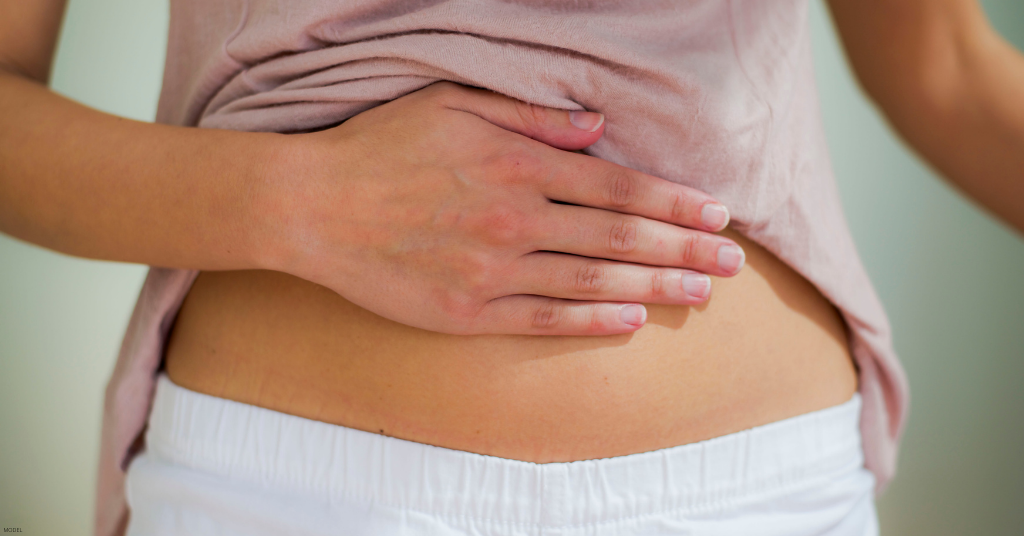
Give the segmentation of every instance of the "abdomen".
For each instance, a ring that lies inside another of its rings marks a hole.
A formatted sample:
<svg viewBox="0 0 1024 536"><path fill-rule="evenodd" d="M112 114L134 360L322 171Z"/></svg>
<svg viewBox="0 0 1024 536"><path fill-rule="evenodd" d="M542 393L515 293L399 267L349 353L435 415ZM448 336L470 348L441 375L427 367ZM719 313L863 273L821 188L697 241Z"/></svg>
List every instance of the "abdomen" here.
<svg viewBox="0 0 1024 536"><path fill-rule="evenodd" d="M699 307L648 305L648 324L634 334L602 337L456 336L429 332L391 322L365 310L322 287L288 275L268 271L202 273L184 302L167 349L166 366L171 381L193 390L312 419L454 449L536 462L570 461L631 454L703 440L836 405L849 400L856 389L856 373L849 354L845 328L836 310L812 285L765 250L734 232L726 231L747 251L747 266L732 279L714 278L711 301Z"/></svg>

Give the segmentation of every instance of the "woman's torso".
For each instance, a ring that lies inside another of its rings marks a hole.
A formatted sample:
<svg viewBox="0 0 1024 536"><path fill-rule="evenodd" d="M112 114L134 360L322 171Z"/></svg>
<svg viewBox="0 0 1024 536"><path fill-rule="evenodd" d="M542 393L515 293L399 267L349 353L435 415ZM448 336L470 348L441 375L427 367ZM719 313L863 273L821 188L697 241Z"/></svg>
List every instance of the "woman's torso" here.
<svg viewBox="0 0 1024 536"><path fill-rule="evenodd" d="M316 286L285 275L259 272L202 274L185 301L166 352L170 379L196 390L320 420L443 446L539 462L612 456L704 439L845 402L857 386L841 316L805 277L836 290L864 288L837 203L817 114L804 0L727 2L700 0L671 2L439 1L424 2L225 0L214 5L195 0L177 0L173 5L171 39L197 48L172 54L161 102L161 121L207 127L288 132L324 128L368 108L441 79L484 87L539 105L600 111L608 118L604 136L587 153L711 193L729 207L749 264L735 279L716 279L710 303L700 307L649 306L649 324L633 335L610 337L457 337L419 331L381 319ZM200 25L221 29L198 36L186 33Z"/></svg>
<svg viewBox="0 0 1024 536"><path fill-rule="evenodd" d="M839 203L819 115L810 48L807 0L428 0L395 2L383 0L172 0L168 52L156 121L175 125L286 132L326 128L364 110L442 79L485 88L542 106L600 111L606 115L606 132L588 154L707 192L728 206L748 256L748 266L733 280L716 280L710 304L695 308L650 307L650 323L633 336L606 339L446 338L388 324L309 284L276 274L203 274L190 295L169 347L168 365L178 381L202 390L390 434L535 460L587 458L686 442L846 400L854 384L841 325L821 294L837 307L846 323L863 405L861 427L866 464L883 488L892 476L907 406L908 384L892 347L886 316L860 263ZM106 391L96 510L98 533L113 534L125 511L123 472L137 450L171 324L196 272L154 267L145 281Z"/></svg>

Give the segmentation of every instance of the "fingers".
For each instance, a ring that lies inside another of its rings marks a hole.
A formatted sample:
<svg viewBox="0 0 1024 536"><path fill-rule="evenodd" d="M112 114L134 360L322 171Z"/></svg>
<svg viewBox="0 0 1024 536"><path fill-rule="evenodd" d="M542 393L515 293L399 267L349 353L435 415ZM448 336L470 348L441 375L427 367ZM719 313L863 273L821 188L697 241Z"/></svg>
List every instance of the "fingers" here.
<svg viewBox="0 0 1024 536"><path fill-rule="evenodd" d="M725 228L729 222L729 212L725 207L706 193L593 157L571 153L550 161L557 169L545 178L542 187L542 193L552 200L637 215L686 227L716 232Z"/></svg>
<svg viewBox="0 0 1024 536"><path fill-rule="evenodd" d="M656 266L686 268L717 276L733 276L741 270L745 262L745 253L735 242L727 238L641 217L581 206L552 204L542 217L538 227L547 231L533 245L539 250L567 253L595 258L617 260Z"/></svg>
<svg viewBox="0 0 1024 536"><path fill-rule="evenodd" d="M550 153L551 158L546 159L547 171L537 178L543 182L543 194L552 200L633 214L691 228L717 232L729 224L729 213L725 206L706 193L593 157L566 153ZM596 142L604 132L604 117L598 113L554 109L525 103L491 91L442 82L430 87L437 92L446 107L470 113L506 130L526 136L558 149L574 150L584 148Z"/></svg>
<svg viewBox="0 0 1024 536"><path fill-rule="evenodd" d="M705 193L590 156L561 153L546 160L550 166L549 172L543 174L544 194L552 200L634 214L687 227L717 232L729 224L729 212L721 203ZM499 127L534 139L557 149L574 150L586 148L602 136L604 128L604 115L591 112L562 110L529 104L488 90L467 87L448 82L440 82L427 88L437 94L446 107L475 115Z"/></svg>
<svg viewBox="0 0 1024 536"><path fill-rule="evenodd" d="M536 252L524 256L516 264L513 274L509 279L511 283L508 293L537 295L574 300L632 302L684 305L695 305L706 301L710 295L711 281L707 275L688 270L647 266L548 252Z"/></svg>
<svg viewBox="0 0 1024 536"><path fill-rule="evenodd" d="M430 87L441 94L442 101L446 107L476 115L495 125L559 149L574 150L585 148L597 141L603 133L604 115L594 112L562 110L529 104L488 90L467 87L443 81Z"/></svg>
<svg viewBox="0 0 1024 536"><path fill-rule="evenodd" d="M512 295L491 300L482 310L478 319L488 333L538 335L609 335L633 332L643 326L647 317L646 309L641 304L601 303L583 302L528 295Z"/></svg>

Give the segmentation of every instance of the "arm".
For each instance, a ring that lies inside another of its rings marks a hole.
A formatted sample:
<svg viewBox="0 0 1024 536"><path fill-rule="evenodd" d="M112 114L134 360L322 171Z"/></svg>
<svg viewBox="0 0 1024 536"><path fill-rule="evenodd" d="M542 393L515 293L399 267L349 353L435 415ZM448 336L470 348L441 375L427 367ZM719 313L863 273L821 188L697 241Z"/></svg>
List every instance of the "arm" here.
<svg viewBox="0 0 1024 536"><path fill-rule="evenodd" d="M976 0L829 0L830 9L856 75L869 96L877 103L894 127L911 145L955 185L1019 231L1024 232L1024 56L993 31Z"/></svg>
<svg viewBox="0 0 1024 536"><path fill-rule="evenodd" d="M592 157L569 152L592 145L604 133L601 114L535 107L483 90L438 83L353 117L337 127L305 135L260 134L148 124L101 113L56 95L45 87L63 6L63 0L0 0L0 231L70 255L204 270L267 269L288 273L325 286L366 309L400 323L434 331L465 334L603 335L636 331L645 321L644 303L697 304L708 299L711 275L732 276L743 266L743 252L733 241L710 233L728 225L728 211L706 194Z"/></svg>
<svg viewBox="0 0 1024 536"><path fill-rule="evenodd" d="M55 250L84 257L166 266L211 269L254 268L259 264L254 252L258 251L261 226L243 192L252 192L258 188L262 162L275 151L277 135L179 128L133 121L102 113L61 97L45 88L64 6L63 0L0 0L0 231Z"/></svg>

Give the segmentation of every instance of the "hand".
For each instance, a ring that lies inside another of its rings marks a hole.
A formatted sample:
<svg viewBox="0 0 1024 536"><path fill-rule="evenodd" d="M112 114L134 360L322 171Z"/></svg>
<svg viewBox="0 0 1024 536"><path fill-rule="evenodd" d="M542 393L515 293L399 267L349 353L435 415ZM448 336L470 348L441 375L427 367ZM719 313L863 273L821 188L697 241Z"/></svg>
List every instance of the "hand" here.
<svg viewBox="0 0 1024 536"><path fill-rule="evenodd" d="M603 133L603 115L535 107L491 92L444 82L433 85L353 117L334 129L289 137L294 143L269 188L270 211L282 221L275 251L284 251L269 266L326 286L356 304L391 320L428 330L456 334L599 335L633 332L644 324L647 313L640 303L697 304L709 298L710 280L705 274L732 276L743 266L744 253L733 241L710 233L726 227L729 213L707 194L573 151L593 144Z"/></svg>

